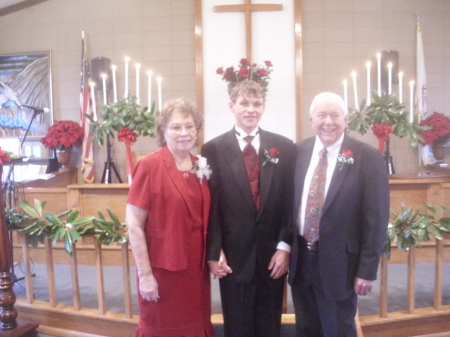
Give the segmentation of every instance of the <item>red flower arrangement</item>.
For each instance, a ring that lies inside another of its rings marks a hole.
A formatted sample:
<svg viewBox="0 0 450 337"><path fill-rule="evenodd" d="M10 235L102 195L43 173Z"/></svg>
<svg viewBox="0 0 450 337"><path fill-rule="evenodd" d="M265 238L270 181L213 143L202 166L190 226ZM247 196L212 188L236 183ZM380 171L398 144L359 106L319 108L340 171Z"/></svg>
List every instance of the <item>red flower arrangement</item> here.
<svg viewBox="0 0 450 337"><path fill-rule="evenodd" d="M222 67L217 68L216 73L219 75L221 75L223 80L228 83L228 89L229 91L239 82L246 80L252 80L260 84L264 91L266 91L269 84L270 74L272 70L272 65L271 61L265 61L263 66L255 64L251 64L246 58L242 58L236 71L233 66L232 66L225 69Z"/></svg>
<svg viewBox="0 0 450 337"><path fill-rule="evenodd" d="M46 136L41 139L41 143L47 148L53 148L62 149L69 148L73 146L82 141L84 135L83 130L79 124L73 121L67 121L57 121L51 126L49 128Z"/></svg>
<svg viewBox="0 0 450 337"><path fill-rule="evenodd" d="M420 122L419 126L428 126L432 128L426 131L420 131L419 134L423 137L425 142L419 142L423 145L433 145L433 142L443 137L442 141L446 141L450 136L450 119L449 117L437 112L435 112Z"/></svg>

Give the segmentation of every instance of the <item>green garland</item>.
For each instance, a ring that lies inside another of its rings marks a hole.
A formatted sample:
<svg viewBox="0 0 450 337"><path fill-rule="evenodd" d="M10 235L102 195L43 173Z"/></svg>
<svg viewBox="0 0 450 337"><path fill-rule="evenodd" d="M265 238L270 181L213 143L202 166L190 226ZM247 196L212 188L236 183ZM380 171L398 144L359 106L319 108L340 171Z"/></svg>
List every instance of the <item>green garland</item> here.
<svg viewBox="0 0 450 337"><path fill-rule="evenodd" d="M114 133L119 133L121 127L125 127L130 130L136 132L137 135L148 136L153 138L156 136L155 123L155 103L154 101L150 109L147 107L141 108L139 104L137 104L137 97L133 96L130 100L126 100L120 97L117 102L110 105L104 105L102 114L100 116L100 120L94 120L92 116L85 114L86 118L90 120L91 124L90 128L95 140L100 147L105 143L105 135L109 135L114 138Z"/></svg>
<svg viewBox="0 0 450 337"><path fill-rule="evenodd" d="M419 141L423 141L423 137L418 132L431 129L427 126L419 126L419 115L415 115L411 123L409 120L410 113L404 109L406 107L399 102L395 94L389 95L383 92L379 97L376 91L372 91L373 100L370 105L366 105L366 99L363 99L358 109L349 108L348 129L359 132L364 135L373 124L390 124L393 128L392 133L401 138L405 137L410 139L410 145L415 148Z"/></svg>
<svg viewBox="0 0 450 337"><path fill-rule="evenodd" d="M403 204L401 214L397 214L393 211L391 211L391 217L394 221L388 225L387 234L383 252L389 259L391 254L391 243L395 241L399 250L404 251L408 251L412 245L416 246L420 246L420 241L430 241L430 237L435 237L436 239L443 240L443 233L450 233L450 217L438 217L440 206L431 206L425 202L426 211L422 212L418 210L413 211L412 207L406 210ZM441 206L444 211L450 214L450 210L446 206Z"/></svg>
<svg viewBox="0 0 450 337"><path fill-rule="evenodd" d="M42 212L47 203L35 199L33 207L29 202L24 200L19 202L18 206L6 210L7 223L10 229L18 229L21 234L28 235L30 243L33 247L37 247L38 243L43 243L47 239L52 239L52 246L59 240L64 240L64 246L67 253L72 257L73 246L77 241L80 236L95 236L97 244L111 245L116 242L123 243L129 241L125 224L120 222L115 214L108 209L107 211L111 220L107 220L101 212L98 212L99 218L92 216L87 216L78 219L79 211L68 210L56 215Z"/></svg>

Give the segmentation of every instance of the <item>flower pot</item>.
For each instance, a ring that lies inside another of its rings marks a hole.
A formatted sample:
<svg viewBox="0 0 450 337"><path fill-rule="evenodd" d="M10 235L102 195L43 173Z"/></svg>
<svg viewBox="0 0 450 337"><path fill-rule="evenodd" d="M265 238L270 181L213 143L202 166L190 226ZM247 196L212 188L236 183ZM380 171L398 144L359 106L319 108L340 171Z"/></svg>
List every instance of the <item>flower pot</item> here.
<svg viewBox="0 0 450 337"><path fill-rule="evenodd" d="M67 166L70 161L71 151L72 148L70 147L71 148L57 149L56 150L56 155L58 162L61 166L60 170L63 171L68 169Z"/></svg>

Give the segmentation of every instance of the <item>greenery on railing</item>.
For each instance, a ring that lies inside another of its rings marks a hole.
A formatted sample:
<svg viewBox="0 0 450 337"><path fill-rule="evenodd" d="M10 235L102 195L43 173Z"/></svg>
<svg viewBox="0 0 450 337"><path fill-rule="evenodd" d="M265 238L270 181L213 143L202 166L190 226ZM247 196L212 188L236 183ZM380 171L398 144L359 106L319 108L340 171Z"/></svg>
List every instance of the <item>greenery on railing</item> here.
<svg viewBox="0 0 450 337"><path fill-rule="evenodd" d="M34 207L27 201L20 201L17 206L6 211L7 222L10 229L18 229L21 234L28 235L30 243L33 247L37 247L38 243L43 243L47 239L51 239L53 245L59 240L64 240L64 247L68 254L72 256L73 246L77 241L80 236L95 236L97 244L101 244L110 245L116 242L120 243L124 243L128 241L127 230L125 224L120 222L115 214L108 209L107 211L111 220L107 220L101 212L98 212L99 217L89 216L78 218L79 211L68 210L56 215L49 213L42 213L47 202L34 199Z"/></svg>
<svg viewBox="0 0 450 337"><path fill-rule="evenodd" d="M420 241L430 241L431 236L442 241L444 233L450 233L450 217L439 217L440 206L434 206L424 203L426 207L426 211L421 213L420 209L414 210L411 207L406 210L403 204L400 215L391 210L391 218L393 222L389 223L383 252L389 259L391 252L391 245L394 240L399 250L404 251L408 251L412 245L416 246L420 246ZM450 210L446 206L441 206L444 211L450 214Z"/></svg>

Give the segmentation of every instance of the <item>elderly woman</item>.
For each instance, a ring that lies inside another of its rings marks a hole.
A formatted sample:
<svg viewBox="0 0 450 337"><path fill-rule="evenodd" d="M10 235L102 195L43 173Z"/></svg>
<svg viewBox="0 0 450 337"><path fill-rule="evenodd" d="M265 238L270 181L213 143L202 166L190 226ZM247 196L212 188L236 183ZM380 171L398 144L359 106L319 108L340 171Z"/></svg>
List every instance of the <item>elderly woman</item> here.
<svg viewBox="0 0 450 337"><path fill-rule="evenodd" d="M210 196L207 182L210 172L203 159L198 162L198 158L190 154L197 142L198 134L203 122L194 103L183 99L176 99L166 102L157 121L157 136L161 149L140 160L136 167L128 198L126 213L126 223L129 229L130 242L137 268L140 318L135 337L158 336L213 336L214 332L210 321L211 311L209 277L205 262L205 242L210 204Z"/></svg>

